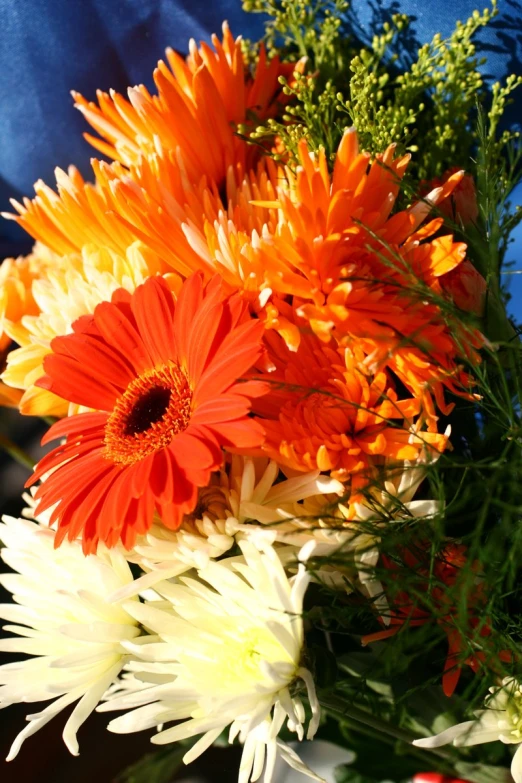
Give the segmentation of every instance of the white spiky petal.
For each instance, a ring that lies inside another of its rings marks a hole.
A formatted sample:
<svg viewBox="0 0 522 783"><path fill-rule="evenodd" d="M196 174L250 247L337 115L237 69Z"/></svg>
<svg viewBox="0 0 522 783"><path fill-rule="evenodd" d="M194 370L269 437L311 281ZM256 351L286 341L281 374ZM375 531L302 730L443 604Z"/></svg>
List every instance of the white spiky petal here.
<svg viewBox="0 0 522 783"><path fill-rule="evenodd" d="M79 700L65 726L63 738L71 753L78 755L77 730L94 709L107 689L117 678L128 656L124 644L141 633L133 616L119 605L108 603L107 596L133 580L130 568L121 553L100 548L98 555L84 556L79 542L64 542L59 549L54 549L54 533L34 521L4 517L0 527L0 539L3 543L2 558L16 573L1 575L0 584L12 594L16 604L0 604L0 617L11 623L3 629L14 635L0 641L0 651L28 655L29 659L6 664L0 667L0 708L21 702L54 701L41 712L27 716L29 724L16 738L9 753L8 761L16 756L24 740L36 732L64 708Z"/></svg>
<svg viewBox="0 0 522 783"><path fill-rule="evenodd" d="M416 740L412 744L424 748L436 748L451 743L458 747L475 745L499 740L504 743L519 745L512 759L511 774L515 783L522 783L522 684L512 677L503 678L501 686L489 688L491 695L486 699L485 709L475 711L475 719L452 726L435 736Z"/></svg>
<svg viewBox="0 0 522 783"><path fill-rule="evenodd" d="M251 501L243 503L242 509L245 515L261 523L271 530L275 540L296 550L306 546L307 557L330 557L343 554L343 565L326 564L315 572L319 579L332 587L346 590L357 587L374 602L385 623L389 623L389 610L382 584L375 578L374 569L379 558L380 530L394 520L423 519L434 516L442 510L441 503L433 500L412 500L426 474L424 460L416 463L405 462L401 470L394 467L387 470L385 484L372 486L363 502L354 504L355 514L343 505L342 498L345 489L340 482L318 474L314 477L316 491L301 496L297 503L283 485L273 486L269 503L264 505ZM251 525L243 524L237 531L249 538L258 534ZM304 480L304 476L296 476L283 483L296 494L297 483Z"/></svg>
<svg viewBox="0 0 522 783"><path fill-rule="evenodd" d="M118 733L126 733L181 720L176 726L161 730L152 741L158 745L202 735L184 757L186 764L198 757L228 726L231 743L237 736L244 746L238 782L257 781L265 767L265 782L270 783L276 758L280 754L292 765L293 754L276 738L284 723L303 740L305 715L301 700L292 690L298 682L307 693L312 713L306 737L312 738L318 726L319 707L311 674L301 664L304 637L302 615L304 594L310 579L303 564L290 581L276 551L268 542L260 540L257 547L248 541L239 542L244 556L212 562L198 572L199 579L181 577L178 584L162 582L154 587L161 600L124 604L127 611L154 634L146 644L128 642L125 646L133 657L120 692L113 688L108 701L100 710L137 708L110 722L109 729ZM309 777L321 780L308 770Z"/></svg>
<svg viewBox="0 0 522 783"><path fill-rule="evenodd" d="M139 538L135 547L125 556L140 567L146 574L113 596L113 600L120 600L149 587L161 580L176 577L192 569L203 569L211 560L221 557L234 545L237 535L248 520L263 523L267 520L273 521L289 515L288 506L298 509L300 501L316 495L334 491L342 491L342 484L323 477L316 471L279 481L280 471L276 463L268 459L227 455L224 468L213 476L212 483L199 491L198 504L194 513L184 519L182 527L176 531L170 529L159 521L143 536ZM255 534L254 524L247 527L249 534Z"/></svg>

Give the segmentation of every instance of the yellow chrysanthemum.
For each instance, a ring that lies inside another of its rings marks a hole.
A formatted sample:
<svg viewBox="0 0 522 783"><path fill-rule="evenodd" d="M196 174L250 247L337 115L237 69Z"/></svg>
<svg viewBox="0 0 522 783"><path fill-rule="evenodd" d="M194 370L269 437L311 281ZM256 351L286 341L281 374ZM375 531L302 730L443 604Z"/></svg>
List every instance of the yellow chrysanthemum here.
<svg viewBox="0 0 522 783"><path fill-rule="evenodd" d="M79 317L93 312L94 307L101 301L108 300L116 289L122 287L131 292L149 276L162 271L155 259L150 257L138 243L133 243L122 257L109 249L86 245L81 254L74 254L55 258L40 275L34 277L29 294L35 307L21 316L19 320L5 321L5 332L21 346L10 352L7 359L7 367L1 378L8 386L25 391L20 403L20 409L23 414L63 416L70 412L68 403L49 392L33 385L43 374L43 360L50 350L50 344L53 338L71 332L72 323Z"/></svg>
<svg viewBox="0 0 522 783"><path fill-rule="evenodd" d="M0 363L4 365L6 355L12 341L14 332L21 329L21 320L24 315L38 314L38 306L34 300L32 293L32 283L54 260L53 254L45 247L37 242L32 253L25 257L7 258L0 264ZM12 407L18 407L22 394L20 390L0 383L0 405Z"/></svg>
<svg viewBox="0 0 522 783"><path fill-rule="evenodd" d="M32 294L32 285L33 281L44 274L46 269L55 262L55 258L48 248L37 243L29 256L5 259L0 266L0 351L5 351L12 339L12 331L20 322L24 315L37 314L39 309Z"/></svg>

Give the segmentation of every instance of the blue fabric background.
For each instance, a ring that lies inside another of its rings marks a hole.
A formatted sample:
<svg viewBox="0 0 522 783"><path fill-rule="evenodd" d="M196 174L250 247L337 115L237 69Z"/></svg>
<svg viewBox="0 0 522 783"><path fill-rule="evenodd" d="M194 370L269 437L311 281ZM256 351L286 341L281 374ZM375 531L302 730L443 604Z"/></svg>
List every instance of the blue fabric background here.
<svg viewBox="0 0 522 783"><path fill-rule="evenodd" d="M212 32L219 32L222 20L227 18L234 33L257 38L262 32L262 16L242 13L240 0L43 0L0 0L1 35L0 40L0 209L7 209L9 196L31 195L33 182L40 177L52 185L54 167L75 164L88 176L88 161L93 152L82 136L87 124L73 107L69 92L73 88L94 99L96 88L124 91L128 85L143 82L151 87L151 72L167 45L184 52L189 38L207 39ZM466 19L482 0L352 0L352 21L362 38L370 39L372 30L392 12L401 10L415 18L412 30L412 51L416 49L416 42L429 41L436 31L448 36L457 19ZM482 44L488 55L487 75L497 78L511 72L522 73L522 0L499 0L501 14L481 35ZM4 222L0 230L0 252L11 255L26 251L30 243L14 223ZM510 114L510 121L522 120L522 89ZM522 232L512 254L521 256ZM522 278L519 295L522 300ZM522 319L522 301L519 310Z"/></svg>

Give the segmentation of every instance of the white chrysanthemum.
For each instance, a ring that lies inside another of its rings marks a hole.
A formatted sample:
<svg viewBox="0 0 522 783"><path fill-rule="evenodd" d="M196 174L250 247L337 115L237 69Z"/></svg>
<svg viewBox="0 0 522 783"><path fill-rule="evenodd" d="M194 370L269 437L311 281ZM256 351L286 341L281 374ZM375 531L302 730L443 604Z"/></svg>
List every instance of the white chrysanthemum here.
<svg viewBox="0 0 522 783"><path fill-rule="evenodd" d="M413 500L415 495L426 474L425 462L414 463L405 462L403 471L391 470L382 488L377 488L369 495L364 503L355 504L356 520L363 528L355 542L355 558L360 580L365 590L383 616L385 624L389 623L388 605L381 582L375 578L374 569L378 562L380 551L379 547L380 543L379 529L394 521L431 519L442 511L442 502L433 500Z"/></svg>
<svg viewBox="0 0 522 783"><path fill-rule="evenodd" d="M13 596L15 603L0 605L0 617L12 624L3 627L14 636L0 640L0 651L30 655L29 659L0 666L0 708L21 702L38 702L53 699L53 703L39 713L27 716L29 724L16 738L9 753L8 761L16 756L24 740L38 730L71 703L80 700L67 721L63 735L66 746L76 756L78 752L77 730L94 709L107 689L118 676L129 655L121 644L141 634L135 619L127 610L106 601L109 595L132 580L130 568L120 553L99 548L98 555L84 556L80 543L64 542L59 549L54 549L54 533L33 521L6 517L0 525L0 539L3 543L2 558L16 573L1 575L0 582Z"/></svg>
<svg viewBox="0 0 522 783"><path fill-rule="evenodd" d="M275 548L260 540L259 549L245 540L240 545L244 556L213 562L199 571L199 580L181 577L179 585L163 581L155 588L162 601L124 604L127 611L154 634L147 644L127 642L125 646L134 658L127 668L134 673L136 688L126 678L122 694L113 693L109 702L98 709L103 710L138 708L110 722L109 729L118 733L132 732L175 721L183 721L174 727L161 730L152 740L155 744L165 744L202 734L184 758L185 763L191 762L207 749L228 726L230 742L238 737L244 745L238 783L258 780L265 766L265 782L270 782L277 755L281 755L293 766L318 780L277 737L285 722L302 739L304 735L305 712L301 700L293 690L299 683L305 686L312 711L307 737L312 738L318 726L319 709L311 673L301 665L304 638L302 617L303 597L310 579L302 563L295 577L289 581ZM143 688L143 681L151 683L148 688Z"/></svg>
<svg viewBox="0 0 522 783"><path fill-rule="evenodd" d="M369 597L383 614L384 621L389 622L388 608L381 583L375 578L374 569L379 559L380 529L391 522L399 520L430 518L441 511L441 503L433 500L412 500L426 474L424 463L405 463L403 470L391 468L382 486L374 485L363 502L354 504L355 516L339 499L344 487L338 482L322 477L325 494L310 496L301 503L290 502L286 499L278 505L274 503L268 508L254 502L244 503L244 514L272 528L278 542L298 548L306 547L307 556L322 557L343 556L344 564L327 564L316 572L320 579L331 586L346 589L356 585ZM244 524L240 529L244 536L255 535L256 531Z"/></svg>
<svg viewBox="0 0 522 783"><path fill-rule="evenodd" d="M507 677L503 679L501 687L490 687L491 696L486 699L485 709L475 711L475 720L467 721L453 726L432 737L416 740L412 743L418 747L432 749L451 743L457 747L468 746L500 740L504 743L519 745L512 759L511 773L515 783L522 783L522 684L515 679Z"/></svg>
<svg viewBox="0 0 522 783"><path fill-rule="evenodd" d="M266 458L256 458L228 455L225 467L213 476L211 485L199 490L198 503L194 513L185 517L182 527L176 532L158 522L139 540L127 556L130 561L139 565L147 574L113 597L117 600L154 585L157 581L178 576L194 568L204 568L211 559L219 558L233 546L238 532L247 521L264 523L267 519L273 522L289 515L289 507L299 514L301 501L314 496L344 491L341 483L320 475L318 470L279 481L280 471L276 463ZM255 532L250 525L248 533Z"/></svg>

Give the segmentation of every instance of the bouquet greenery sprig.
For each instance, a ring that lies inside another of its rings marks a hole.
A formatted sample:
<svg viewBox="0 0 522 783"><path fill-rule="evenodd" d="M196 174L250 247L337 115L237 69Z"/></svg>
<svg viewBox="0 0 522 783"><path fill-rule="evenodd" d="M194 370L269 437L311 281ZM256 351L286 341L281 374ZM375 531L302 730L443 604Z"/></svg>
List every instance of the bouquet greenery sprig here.
<svg viewBox="0 0 522 783"><path fill-rule="evenodd" d="M118 734L153 729L152 743L167 746L123 773L123 781L168 783L177 768L223 740L243 744L239 781L272 780L278 758L313 780L323 779L299 758L299 741L322 736L355 752L352 763L336 771L341 783L463 780L478 783L522 781L522 683L520 599L522 434L520 421L521 345L503 284L511 232L522 216L509 197L522 175L522 148L517 131L503 127L503 113L521 79L492 84L483 78L475 36L496 14L496 4L414 51L407 16L394 14L364 47L346 0L245 0L245 10L269 15L263 42L235 39L227 25L211 44L190 42L187 59L169 49L154 73L156 95L139 85L126 95L98 93L96 103L75 94L76 105L96 133L85 137L107 160L93 160L92 184L72 168L56 173L56 191L39 180L34 198L13 203L13 218L37 241L29 257L5 260L0 271L1 341L6 360L0 401L51 425L43 442L55 444L28 475L24 516L1 522L2 558L13 570L1 580L15 601L0 608L8 635L0 649L27 657L0 667L0 704L49 701L16 737L9 756L14 759L25 739L74 702L62 736L71 753L78 754L77 731L94 709L115 713L107 727ZM29 463L18 443L1 442L14 458ZM375 755L376 741L390 752Z"/></svg>

